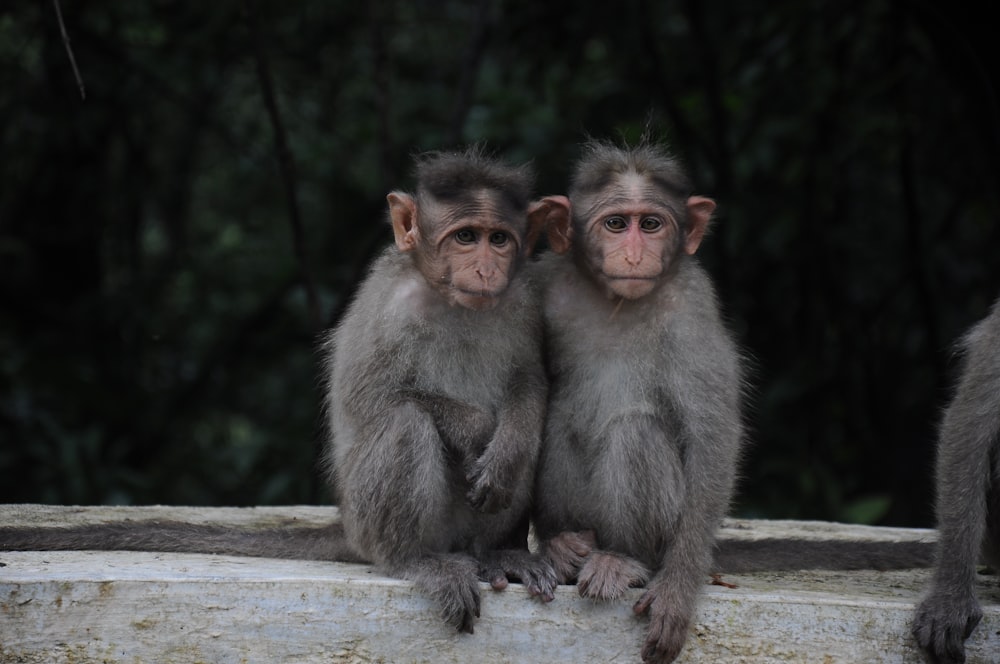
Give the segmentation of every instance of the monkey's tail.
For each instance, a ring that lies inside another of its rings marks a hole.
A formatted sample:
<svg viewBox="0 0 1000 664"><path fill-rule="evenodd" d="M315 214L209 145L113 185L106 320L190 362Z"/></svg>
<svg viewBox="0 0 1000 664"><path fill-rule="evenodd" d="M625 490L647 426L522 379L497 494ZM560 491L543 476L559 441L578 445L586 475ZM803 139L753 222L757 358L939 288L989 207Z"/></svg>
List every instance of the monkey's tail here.
<svg viewBox="0 0 1000 664"><path fill-rule="evenodd" d="M934 565L935 543L919 541L879 542L853 540L819 540L763 539L759 540L721 540L717 542L713 570L720 573L741 573L819 569L834 570L856 570L869 569L881 571L897 569L926 568Z"/></svg>
<svg viewBox="0 0 1000 664"><path fill-rule="evenodd" d="M62 550L137 551L199 553L306 560L320 560L359 563L369 562L355 552L348 544L342 525L338 523L322 526L298 526L255 528L152 520L148 521L130 521L66 527L0 527L0 551L49 551Z"/></svg>

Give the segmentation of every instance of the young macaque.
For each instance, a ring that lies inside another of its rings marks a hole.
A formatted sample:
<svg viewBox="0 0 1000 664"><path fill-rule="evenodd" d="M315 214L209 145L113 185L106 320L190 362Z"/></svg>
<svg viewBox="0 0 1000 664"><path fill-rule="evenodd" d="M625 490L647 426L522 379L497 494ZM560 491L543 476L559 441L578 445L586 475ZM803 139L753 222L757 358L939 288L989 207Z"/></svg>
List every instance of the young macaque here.
<svg viewBox="0 0 1000 664"><path fill-rule="evenodd" d="M551 601L556 577L548 561L527 552L528 514L548 392L541 357L541 324L535 290L521 270L533 243L550 217L567 216L567 199L554 196L528 204L534 177L527 168L509 167L474 148L461 153L432 153L417 160L417 193L390 192L387 204L396 242L377 259L339 325L323 341L326 405L331 434L327 454L330 477L338 493L342 523L325 528L293 528L246 532L231 528L168 523L112 524L64 529L0 528L0 550L113 549L204 552L372 562L390 574L411 580L436 599L447 622L470 634L480 609L479 580L502 590L511 578L522 581L530 594Z"/></svg>
<svg viewBox="0 0 1000 664"><path fill-rule="evenodd" d="M570 254L542 256L538 280L542 286L548 369L551 379L549 409L536 482L535 524L542 546L563 582L576 578L580 595L601 600L618 598L628 586L647 586L634 608L636 614L649 614L649 626L642 654L646 662L671 662L683 648L701 587L708 579L716 530L729 505L742 441L741 394L743 386L739 353L722 320L712 283L694 258L716 206L713 200L692 194L692 186L676 160L648 141L632 149L594 140L575 169L569 194L572 210Z"/></svg>
<svg viewBox="0 0 1000 664"><path fill-rule="evenodd" d="M939 437L937 456L937 524L939 536L936 564L929 590L916 611L913 633L921 647L935 664L965 663L965 642L983 616L975 591L976 565L980 555L993 567L1000 567L1000 303L998 299L987 317L973 328L964 339L964 368L954 398L945 413Z"/></svg>
<svg viewBox="0 0 1000 664"><path fill-rule="evenodd" d="M470 633L480 605L478 581L482 579L501 589L511 577L521 580L531 594L551 600L556 578L549 564L526 550L527 519L544 418L547 386L540 354L541 327L535 291L517 272L547 219L568 205L564 198L552 197L528 205L532 182L528 170L509 168L474 151L463 154L436 154L418 161L416 195L394 192L387 197L397 247L380 256L340 325L326 341L328 388L327 405L332 434L328 457L350 546L394 575L413 580L438 600L446 621Z"/></svg>

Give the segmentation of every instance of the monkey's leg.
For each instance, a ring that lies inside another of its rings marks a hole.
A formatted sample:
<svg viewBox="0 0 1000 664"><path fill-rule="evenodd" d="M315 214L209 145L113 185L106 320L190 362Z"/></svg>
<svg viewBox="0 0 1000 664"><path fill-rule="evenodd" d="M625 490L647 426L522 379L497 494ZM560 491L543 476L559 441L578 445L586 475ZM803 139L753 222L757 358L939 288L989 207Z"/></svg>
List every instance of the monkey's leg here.
<svg viewBox="0 0 1000 664"><path fill-rule="evenodd" d="M449 468L444 447L430 415L414 403L403 403L385 412L382 418L348 454L343 477L341 507L345 527L357 549L366 554L391 575L412 580L425 592L436 600L446 621L462 631L471 632L473 622L480 609L477 561L469 555L448 553L466 536L467 524L455 523L455 505L464 501L464 486L456 486L456 475Z"/></svg>

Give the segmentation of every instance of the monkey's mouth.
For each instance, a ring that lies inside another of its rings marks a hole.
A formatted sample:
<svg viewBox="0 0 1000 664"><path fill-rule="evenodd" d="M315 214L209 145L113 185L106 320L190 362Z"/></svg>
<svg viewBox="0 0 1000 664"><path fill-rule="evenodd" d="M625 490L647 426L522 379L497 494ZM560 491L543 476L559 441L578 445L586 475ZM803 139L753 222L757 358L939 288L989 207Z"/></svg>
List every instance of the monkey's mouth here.
<svg viewBox="0 0 1000 664"><path fill-rule="evenodd" d="M659 275L654 276L636 275L613 275L605 273L604 287L610 297L618 297L630 300L634 300L644 297L654 290L659 282Z"/></svg>
<svg viewBox="0 0 1000 664"><path fill-rule="evenodd" d="M606 279L616 282L624 282L628 283L633 282L637 283L646 282L654 282L659 278L660 274L644 275L620 275L604 273Z"/></svg>
<svg viewBox="0 0 1000 664"><path fill-rule="evenodd" d="M457 304L466 308L477 310L491 309L496 305L503 292L502 290L493 291L477 290L472 290L461 288L454 288L454 299Z"/></svg>
<svg viewBox="0 0 1000 664"><path fill-rule="evenodd" d="M490 298L494 299L500 297L504 293L502 289L491 290L479 289L469 289L458 287L454 289L459 293L465 296L475 298Z"/></svg>

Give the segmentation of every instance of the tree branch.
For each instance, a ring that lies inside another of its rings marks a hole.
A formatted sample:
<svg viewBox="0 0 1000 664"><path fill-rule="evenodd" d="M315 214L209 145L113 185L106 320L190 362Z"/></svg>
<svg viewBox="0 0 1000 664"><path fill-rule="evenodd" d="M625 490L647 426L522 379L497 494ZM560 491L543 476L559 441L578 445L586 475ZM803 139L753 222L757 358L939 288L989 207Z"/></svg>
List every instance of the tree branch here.
<svg viewBox="0 0 1000 664"><path fill-rule="evenodd" d="M80 74L71 45L71 41L65 26L60 5L59 0L53 0L53 4L56 12L57 18L61 33L62 39L68 55L76 81L80 91L81 99L85 100L86 96L85 91L85 87Z"/></svg>

